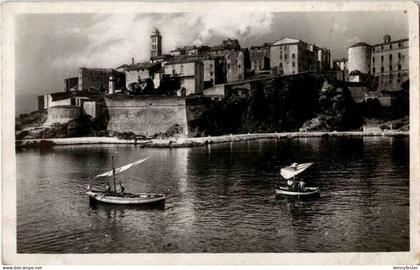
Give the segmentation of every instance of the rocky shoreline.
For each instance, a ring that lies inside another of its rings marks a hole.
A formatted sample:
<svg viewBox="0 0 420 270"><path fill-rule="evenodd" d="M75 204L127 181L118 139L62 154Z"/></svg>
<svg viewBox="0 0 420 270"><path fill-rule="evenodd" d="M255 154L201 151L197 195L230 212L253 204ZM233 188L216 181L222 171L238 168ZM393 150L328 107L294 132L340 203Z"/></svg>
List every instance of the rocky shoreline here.
<svg viewBox="0 0 420 270"><path fill-rule="evenodd" d="M359 137L386 136L409 136L409 131L395 131L373 132L351 131L339 132L333 131L335 132L295 132L273 133L243 134L236 134L228 135L191 138L178 138L156 139L126 140L113 137L85 137L63 138L36 139L20 140L16 140L16 148L27 147L49 147L65 145L83 145L106 144L126 144L137 145L143 147L159 147L170 148L185 147L204 146L210 144L245 141L263 139L298 138L323 137L332 137L355 136Z"/></svg>

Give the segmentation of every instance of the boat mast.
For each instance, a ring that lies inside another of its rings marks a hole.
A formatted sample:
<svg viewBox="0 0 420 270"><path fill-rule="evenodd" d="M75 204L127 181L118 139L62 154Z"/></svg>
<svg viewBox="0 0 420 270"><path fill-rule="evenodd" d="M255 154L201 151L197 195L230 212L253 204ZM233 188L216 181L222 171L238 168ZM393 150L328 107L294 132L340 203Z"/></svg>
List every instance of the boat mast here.
<svg viewBox="0 0 420 270"><path fill-rule="evenodd" d="M114 189L114 193L116 193L116 189L115 176L115 169L114 162L114 158L112 155L112 165L113 179Z"/></svg>

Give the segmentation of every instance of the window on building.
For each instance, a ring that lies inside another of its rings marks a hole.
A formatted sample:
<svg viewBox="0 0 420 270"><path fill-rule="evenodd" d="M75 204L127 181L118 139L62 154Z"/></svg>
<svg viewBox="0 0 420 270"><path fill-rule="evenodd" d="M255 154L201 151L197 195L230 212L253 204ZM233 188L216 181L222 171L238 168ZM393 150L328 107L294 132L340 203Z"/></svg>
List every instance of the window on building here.
<svg viewBox="0 0 420 270"><path fill-rule="evenodd" d="M384 60L384 56L382 54L381 58L381 62L385 61Z"/></svg>
<svg viewBox="0 0 420 270"><path fill-rule="evenodd" d="M286 53L284 56L284 57L286 60L288 56L287 55Z"/></svg>
<svg viewBox="0 0 420 270"><path fill-rule="evenodd" d="M375 68L373 66L372 71L372 73L375 73Z"/></svg>
<svg viewBox="0 0 420 270"><path fill-rule="evenodd" d="M239 63L238 68L241 68L241 65Z"/></svg>
<svg viewBox="0 0 420 270"><path fill-rule="evenodd" d="M402 48L402 43L400 41L398 44L399 49L401 46Z"/></svg>
<svg viewBox="0 0 420 270"><path fill-rule="evenodd" d="M399 79L397 81L399 84L401 80Z"/></svg>
<svg viewBox="0 0 420 270"><path fill-rule="evenodd" d="M280 60L282 60L282 55L280 55Z"/></svg>
<svg viewBox="0 0 420 270"><path fill-rule="evenodd" d="M210 72L210 76L213 76L213 72Z"/></svg>
<svg viewBox="0 0 420 270"><path fill-rule="evenodd" d="M372 60L373 63L375 63L375 57L373 57Z"/></svg>
<svg viewBox="0 0 420 270"><path fill-rule="evenodd" d="M382 65L381 70L381 72L384 72L384 67Z"/></svg>
<svg viewBox="0 0 420 270"><path fill-rule="evenodd" d="M292 62L292 67L295 67L295 62Z"/></svg>
<svg viewBox="0 0 420 270"><path fill-rule="evenodd" d="M401 65L398 65L398 70L401 70Z"/></svg>
<svg viewBox="0 0 420 270"><path fill-rule="evenodd" d="M392 44L390 44L390 49L392 49Z"/></svg>
<svg viewBox="0 0 420 270"><path fill-rule="evenodd" d="M381 50L385 49L384 48L383 44L381 47Z"/></svg>
<svg viewBox="0 0 420 270"><path fill-rule="evenodd" d="M375 47L373 47L373 51L375 51Z"/></svg>
<svg viewBox="0 0 420 270"><path fill-rule="evenodd" d="M230 69L230 64L228 62L227 68Z"/></svg>
<svg viewBox="0 0 420 270"><path fill-rule="evenodd" d="M401 76L401 73L398 73L398 78L402 77Z"/></svg>
<svg viewBox="0 0 420 270"><path fill-rule="evenodd" d="M295 53L292 53L292 59L295 59Z"/></svg>
<svg viewBox="0 0 420 270"><path fill-rule="evenodd" d="M401 59L401 53L398 53L398 59Z"/></svg>
<svg viewBox="0 0 420 270"><path fill-rule="evenodd" d="M283 63L280 63L280 68L283 68Z"/></svg>
<svg viewBox="0 0 420 270"><path fill-rule="evenodd" d="M392 54L389 55L389 60L392 61Z"/></svg>

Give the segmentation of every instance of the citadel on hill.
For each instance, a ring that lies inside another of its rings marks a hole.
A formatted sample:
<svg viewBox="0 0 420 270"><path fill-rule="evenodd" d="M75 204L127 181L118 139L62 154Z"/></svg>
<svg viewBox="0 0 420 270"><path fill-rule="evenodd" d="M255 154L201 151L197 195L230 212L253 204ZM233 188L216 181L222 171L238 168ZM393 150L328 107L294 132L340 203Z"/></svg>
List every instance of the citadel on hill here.
<svg viewBox="0 0 420 270"><path fill-rule="evenodd" d="M408 90L408 62L408 39L392 41L390 36L386 35L382 43L371 45L361 42L348 47L348 59L336 59L332 61L330 50L294 38L284 37L273 42L242 49L238 40L228 39L216 46L187 46L172 49L167 55L162 53L162 34L156 29L151 33L150 62L136 63L134 57L130 63L112 69L80 67L77 76L64 79L64 91L38 96L38 109L47 113L43 126L48 127L67 123L83 116L102 124L102 129L118 133L129 133L145 137L151 137L163 134L170 136L195 137L213 133L202 128L203 121L218 121L209 111L230 102L233 97L251 97L267 85L282 85L277 90L297 81L312 78L324 82L324 86L332 83L348 89L353 101L359 104L375 100L383 107L393 107L403 91ZM307 98L301 95L300 99Z"/></svg>

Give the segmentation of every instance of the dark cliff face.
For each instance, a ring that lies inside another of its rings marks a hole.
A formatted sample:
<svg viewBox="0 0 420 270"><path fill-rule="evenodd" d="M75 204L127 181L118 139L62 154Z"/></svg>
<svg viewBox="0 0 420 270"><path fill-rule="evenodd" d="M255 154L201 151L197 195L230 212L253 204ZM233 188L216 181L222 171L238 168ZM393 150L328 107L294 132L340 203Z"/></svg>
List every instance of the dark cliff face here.
<svg viewBox="0 0 420 270"><path fill-rule="evenodd" d="M243 122L242 131L253 132L272 132L293 131L297 130L306 120L314 117L319 109L318 96L322 83L322 79L308 74L304 76L285 78L279 78L271 80L264 84L257 85L255 91L253 91L250 100L246 113L242 118Z"/></svg>
<svg viewBox="0 0 420 270"><path fill-rule="evenodd" d="M338 131L359 129L363 123L360 111L353 99L349 90L343 85L333 80L330 84L325 76L313 74L305 74L303 75L278 78L265 82L261 82L255 85L248 95L232 95L224 100L208 104L207 109L198 120L190 124L199 127L203 135L216 135L242 133L255 133L305 131ZM312 126L314 121L309 121L315 119L316 125Z"/></svg>
<svg viewBox="0 0 420 270"><path fill-rule="evenodd" d="M363 123L362 115L354 100L353 99L349 90L346 86L340 83L329 83L325 81L321 90L319 99L320 111L318 114L319 124L320 125L319 130L332 131L342 131L359 129Z"/></svg>
<svg viewBox="0 0 420 270"><path fill-rule="evenodd" d="M191 124L199 126L201 130L205 130L205 135L216 135L242 133L273 132L294 131L299 129L305 121L315 116L319 109L318 96L324 79L307 74L301 77L277 78L267 82L261 82L255 85L251 91L245 89L241 92L247 92L250 94L240 96L234 94L224 100L208 104L208 110L202 114L198 120Z"/></svg>

